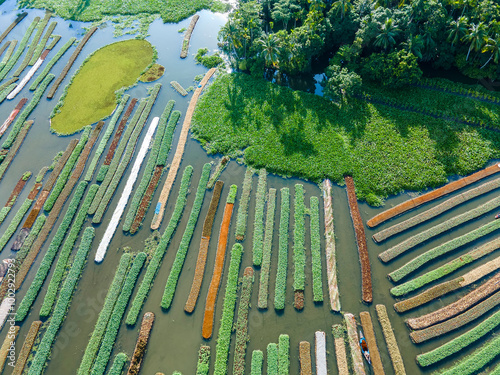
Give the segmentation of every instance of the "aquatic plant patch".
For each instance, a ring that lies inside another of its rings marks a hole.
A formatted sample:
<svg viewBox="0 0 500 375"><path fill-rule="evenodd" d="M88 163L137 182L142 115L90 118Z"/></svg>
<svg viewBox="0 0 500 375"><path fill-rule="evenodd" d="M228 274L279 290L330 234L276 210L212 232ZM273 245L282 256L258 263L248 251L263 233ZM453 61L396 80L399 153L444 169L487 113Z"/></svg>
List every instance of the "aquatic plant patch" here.
<svg viewBox="0 0 500 375"><path fill-rule="evenodd" d="M288 238L289 228L290 206L290 199L289 188L283 188L279 191L281 195L280 210L279 239L278 260L275 285L274 308L277 310L283 310L285 306L288 262Z"/></svg>
<svg viewBox="0 0 500 375"><path fill-rule="evenodd" d="M126 325L135 325L140 312L152 286L157 273L160 267L165 253L172 237L176 229L186 204L188 191L193 171L193 166L187 166L182 174L181 184L172 215L166 229L161 238L160 242L156 248L151 259L148 264L145 274L141 282L138 290L135 296L126 319Z"/></svg>
<svg viewBox="0 0 500 375"><path fill-rule="evenodd" d="M209 154L220 153L224 156L244 149L244 161L251 166L265 167L268 172L303 177L317 182L329 177L333 182L341 182L344 175L350 173L356 182L358 199L377 205L382 203L381 198L406 190L420 190L445 183L447 174L459 173L466 174L481 168L496 153L497 135L490 131L473 129L463 125L448 126L448 122L418 114L411 114L386 106L354 100L341 108L332 102L318 96L291 90L244 74L237 73L219 76L198 104L194 117L192 129L194 138L200 140Z"/></svg>
<svg viewBox="0 0 500 375"><path fill-rule="evenodd" d="M159 64L155 63L144 73L140 76L139 80L142 82L151 82L156 80L162 77L165 71L165 67Z"/></svg>
<svg viewBox="0 0 500 375"><path fill-rule="evenodd" d="M236 232L236 240L243 241L246 231L248 212L248 207L250 199L250 195L252 187L252 177L254 173L253 169L247 168L244 178L241 196L240 195L239 206L237 215Z"/></svg>
<svg viewBox="0 0 500 375"><path fill-rule="evenodd" d="M51 129L57 133L65 135L75 133L85 126L96 122L110 115L116 105L115 92L123 87L127 87L135 83L143 70L150 64L153 58L153 48L151 44L144 40L131 39L107 45L93 53L83 64L72 80L66 94L61 97L63 104L58 108L57 112L51 120Z"/></svg>
<svg viewBox="0 0 500 375"><path fill-rule="evenodd" d="M201 175L189 218L171 269L167 281L161 301L161 306L164 310L170 308L181 272L193 234L203 203L211 169L211 163L206 163L203 167Z"/></svg>
<svg viewBox="0 0 500 375"><path fill-rule="evenodd" d="M195 26L199 18L199 15L194 15L191 20L189 25L184 35L183 43L182 44L182 48L180 56L182 58L186 58L188 54L189 46L190 39Z"/></svg>
<svg viewBox="0 0 500 375"><path fill-rule="evenodd" d="M173 88L181 95L183 96L187 96L188 94L188 93L185 88L176 81L171 81L170 83Z"/></svg>

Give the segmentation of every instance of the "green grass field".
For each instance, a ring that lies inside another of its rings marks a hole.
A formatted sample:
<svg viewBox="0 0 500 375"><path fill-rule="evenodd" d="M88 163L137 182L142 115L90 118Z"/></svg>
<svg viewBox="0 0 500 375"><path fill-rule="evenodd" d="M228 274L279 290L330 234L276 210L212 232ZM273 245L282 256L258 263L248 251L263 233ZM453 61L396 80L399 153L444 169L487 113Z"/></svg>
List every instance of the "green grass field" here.
<svg viewBox="0 0 500 375"><path fill-rule="evenodd" d="M66 95L63 99L63 104L51 120L51 129L60 134L71 134L80 130L85 126L96 122L110 115L116 105L115 91L134 84L147 66L151 64L154 53L152 45L144 40L131 39L108 45L100 49L87 59L73 78Z"/></svg>
<svg viewBox="0 0 500 375"><path fill-rule="evenodd" d="M466 126L388 107L352 99L341 107L319 96L292 90L243 74L232 74L219 77L198 102L192 125L193 136L201 142L208 152L236 155L243 149L245 160L249 165L284 175L292 175L318 181L326 177L341 183L345 174L352 174L356 182L358 198L367 200L370 204L379 205L384 197L405 190L418 190L443 184L451 173L466 174L483 167L488 160L499 156L500 135L490 131ZM436 93L427 90L431 96Z"/></svg>

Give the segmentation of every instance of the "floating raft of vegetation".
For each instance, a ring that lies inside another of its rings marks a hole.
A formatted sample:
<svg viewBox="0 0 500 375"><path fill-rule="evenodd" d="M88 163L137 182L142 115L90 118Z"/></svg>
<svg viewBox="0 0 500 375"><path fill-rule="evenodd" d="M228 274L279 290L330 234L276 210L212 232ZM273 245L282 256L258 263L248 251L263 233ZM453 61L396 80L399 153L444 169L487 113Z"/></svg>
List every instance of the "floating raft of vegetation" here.
<svg viewBox="0 0 500 375"><path fill-rule="evenodd" d="M9 116L0 127L0 139L16 117L20 111L27 102L28 101L27 97L20 100L20 101L12 111Z"/></svg>
<svg viewBox="0 0 500 375"><path fill-rule="evenodd" d="M260 350L255 350L252 352L251 367L251 375L262 375L263 367L263 360L264 360L263 356L263 352Z"/></svg>
<svg viewBox="0 0 500 375"><path fill-rule="evenodd" d="M463 193L458 194L440 204L406 220L381 231L372 236L376 242L381 242L390 237L424 222L451 209L452 208L467 201L489 192L500 187L500 178L496 179L469 190Z"/></svg>
<svg viewBox="0 0 500 375"><path fill-rule="evenodd" d="M12 30L15 26L16 26L26 17L28 13L26 12L21 12L17 17L7 28L0 36L0 43L3 41Z"/></svg>
<svg viewBox="0 0 500 375"><path fill-rule="evenodd" d="M73 37L68 40L47 64L44 69L37 77L31 85L29 89L33 92L43 80L49 73L52 68L59 60L65 53L74 43L77 38Z"/></svg>
<svg viewBox="0 0 500 375"><path fill-rule="evenodd" d="M294 214L294 233L293 237L294 241L293 248L294 274L293 282L294 294L294 307L298 310L302 310L304 306L305 273L305 215L304 192L303 184L296 184L295 187Z"/></svg>
<svg viewBox="0 0 500 375"><path fill-rule="evenodd" d="M42 321L33 321L20 351L17 357L15 362L15 366L12 372L13 375L20 375L22 374L28 359L29 354L30 354L34 344L35 340L37 337L39 330L42 325Z"/></svg>
<svg viewBox="0 0 500 375"><path fill-rule="evenodd" d="M56 23L55 21L50 24L40 42L36 47L36 48L30 60L28 65L31 66L35 65L35 64L42 54L48 41L54 30L57 25L57 21ZM46 50L51 51L49 50L52 50L47 48Z"/></svg>
<svg viewBox="0 0 500 375"><path fill-rule="evenodd" d="M369 227L374 227L396 216L414 208L457 190L496 173L500 172L500 164L495 164L461 179L450 183L440 188L434 190L430 192L404 202L393 207L379 214L366 222Z"/></svg>
<svg viewBox="0 0 500 375"><path fill-rule="evenodd" d="M165 71L165 67L159 64L155 63L144 73L140 76L139 80L142 82L151 82L156 80L162 77Z"/></svg>
<svg viewBox="0 0 500 375"><path fill-rule="evenodd" d="M245 375L245 359L247 344L249 340L248 329L248 319L254 275L252 267L247 267L244 271L238 309L238 315L235 327L236 333L236 339L233 363L233 370L232 374L237 375Z"/></svg>
<svg viewBox="0 0 500 375"><path fill-rule="evenodd" d="M0 63L0 73L11 57L13 53L18 41L17 40L13 40L9 42L8 43L8 48L3 58ZM19 79L16 77L12 77L12 78L8 80L0 86L0 92L17 81ZM5 93L5 98L7 93ZM4 93L1 94L4 95Z"/></svg>
<svg viewBox="0 0 500 375"><path fill-rule="evenodd" d="M278 375L278 345L275 343L269 343L267 347L267 374L270 375Z"/></svg>
<svg viewBox="0 0 500 375"><path fill-rule="evenodd" d="M396 375L405 375L406 372L403 361L392 327L391 323L389 319L385 305L377 304L376 308L378 319L382 327L383 334L387 345L393 368Z"/></svg>
<svg viewBox="0 0 500 375"><path fill-rule="evenodd" d="M0 165L0 182L5 174L5 173L15 157L28 133L34 121L30 120L25 122L12 146L3 160Z"/></svg>
<svg viewBox="0 0 500 375"><path fill-rule="evenodd" d="M145 354L155 316L152 312L148 312L144 314L139 333L139 336L132 356L130 366L127 375L136 375L139 373L142 361Z"/></svg>
<svg viewBox="0 0 500 375"><path fill-rule="evenodd" d="M184 152L185 146L190 129L192 116L199 97L203 89L208 81L215 72L215 69L210 69L205 75L199 86L195 91L192 97L186 114L177 146L177 148L170 167L166 180L162 189L160 197L156 207L155 214L151 225L151 229L154 230L158 229L163 218L166 203L170 193L171 188L175 180Z"/></svg>
<svg viewBox="0 0 500 375"><path fill-rule="evenodd" d="M278 261L275 285L275 289L274 308L277 310L283 310L285 306L287 278L288 264L288 238L289 228L290 206L290 199L289 188L283 188L279 191L281 192L279 235ZM241 207L241 201L240 203L240 209Z"/></svg>
<svg viewBox="0 0 500 375"><path fill-rule="evenodd" d="M211 349L210 346L204 345L202 345L199 350L198 357L197 367L196 371L196 375L209 375L210 359L210 353Z"/></svg>
<svg viewBox="0 0 500 375"><path fill-rule="evenodd" d="M262 260L263 251L264 229L264 208L266 200L267 173L265 169L259 169L259 175L258 184L256 194L256 201L254 222L253 245L253 266L261 266Z"/></svg>
<svg viewBox="0 0 500 375"><path fill-rule="evenodd" d="M237 297L238 282L238 278L243 250L242 244L235 243L231 251L231 257L228 272L228 276L223 304L223 308L218 335L216 349L216 355L214 369L214 375L226 375L228 366L227 365L230 347L230 343ZM276 360L277 358L277 349L276 351ZM270 359L268 354L268 361Z"/></svg>
<svg viewBox="0 0 500 375"><path fill-rule="evenodd" d="M188 94L188 93L184 87L183 88L181 84L176 81L171 81L170 83L173 88L180 94L183 96L187 96Z"/></svg>
<svg viewBox="0 0 500 375"><path fill-rule="evenodd" d="M203 322L202 334L203 338L208 339L211 337L213 328L215 305L223 271L229 230L237 189L236 185L231 185L227 198L220 230L216 255L213 273L206 300ZM238 252L238 248L233 247L232 254L234 250Z"/></svg>
<svg viewBox="0 0 500 375"><path fill-rule="evenodd" d="M208 212L205 218L196 265L194 277L189 296L185 305L184 310L189 313L193 313L199 295L204 275L209 244L212 231L213 224L220 199L222 188L224 183L221 181L217 181L214 188Z"/></svg>
<svg viewBox="0 0 500 375"><path fill-rule="evenodd" d="M453 291L469 285L475 282L490 273L499 269L500 267L500 257L499 257L482 265L477 267L465 274L452 280L436 285L426 290L418 295L396 303L394 307L397 312L404 312L416 308Z"/></svg>
<svg viewBox="0 0 500 375"><path fill-rule="evenodd" d="M363 222L360 214L356 196L354 182L351 176L345 176L345 180L350 211L355 233L361 267L362 281L362 300L366 303L371 303L373 300L373 296L371 274L371 268L368 253Z"/></svg>
<svg viewBox="0 0 500 375"><path fill-rule="evenodd" d="M185 33L182 45L182 48L180 56L182 58L186 58L188 54L189 46L191 35L197 22L199 18L199 15L195 14L192 18L188 28L187 29Z"/></svg>
<svg viewBox="0 0 500 375"><path fill-rule="evenodd" d="M327 375L328 373L327 365L326 350L326 336L325 332L321 331L315 331L315 349L316 371L316 375Z"/></svg>
<svg viewBox="0 0 500 375"><path fill-rule="evenodd" d="M31 173L29 171L24 173L17 183L10 195L4 207L0 211L0 225L4 221L13 206L17 200L18 197L24 188L27 182L31 178Z"/></svg>
<svg viewBox="0 0 500 375"><path fill-rule="evenodd" d="M455 250L491 233L499 228L500 228L500 220L494 220L480 227L461 236L457 237L434 248L429 250L413 259L398 269L390 273L388 276L393 282L398 282L409 274L415 271L432 260L444 255Z"/></svg>
<svg viewBox="0 0 500 375"><path fill-rule="evenodd" d="M271 263L272 242L273 238L274 222L276 199L276 189L270 187L267 202L266 224L263 248L263 253L261 267L258 298L258 309L267 309L268 305L269 282Z"/></svg>
<svg viewBox="0 0 500 375"><path fill-rule="evenodd" d="M210 178L209 182L207 186L207 189L211 189L215 186L214 185L219 178L222 172L226 167L230 160L231 159L227 156L223 156L219 161L213 173Z"/></svg>
<svg viewBox="0 0 500 375"><path fill-rule="evenodd" d="M312 375L311 351L311 350L309 341L301 341L299 344L299 355L300 371L300 375Z"/></svg>
<svg viewBox="0 0 500 375"><path fill-rule="evenodd" d="M323 282L321 255L320 225L319 210L319 199L314 196L310 198L310 226L311 244L312 266L313 295L313 302L323 302L323 289L322 280Z"/></svg>
<svg viewBox="0 0 500 375"><path fill-rule="evenodd" d="M128 358L126 354L122 352L117 354L110 369L107 374L108 375L122 375L123 370L128 360Z"/></svg>
<svg viewBox="0 0 500 375"><path fill-rule="evenodd" d="M359 314L361 323L363 330L367 343L370 355L371 361L371 365L373 369L375 375L383 375L385 374L382 363L379 350L378 349L377 343L371 317L369 312L366 311Z"/></svg>
<svg viewBox="0 0 500 375"><path fill-rule="evenodd" d="M359 348L359 338L357 329L357 325L353 314L349 313L345 313L344 318L347 329L347 334L354 374L361 375L366 374L364 367L363 357L360 349Z"/></svg>
<svg viewBox="0 0 500 375"><path fill-rule="evenodd" d="M80 42L73 53L65 66L59 76L54 83L47 95L47 99L52 99L55 93L62 82L68 73L77 58L85 45L93 34L97 31L98 27L92 27L85 35Z"/></svg>
<svg viewBox="0 0 500 375"><path fill-rule="evenodd" d="M465 311L478 302L484 299L499 290L500 290L500 273L498 273L484 284L475 288L466 295L455 302L443 307L440 309L417 318L410 318L406 322L411 329L418 330L423 329L451 318Z"/></svg>
<svg viewBox="0 0 500 375"><path fill-rule="evenodd" d="M344 336L344 329L341 324L336 324L332 326L332 333L334 338L335 352L338 371L339 374L349 374L346 352Z"/></svg>
<svg viewBox="0 0 500 375"><path fill-rule="evenodd" d="M254 173L253 168L247 167L244 178L241 196L240 195L239 206L237 215L236 230L236 241L244 241L247 226L248 208L250 199L250 195L252 187L252 177Z"/></svg>
<svg viewBox="0 0 500 375"><path fill-rule="evenodd" d="M16 341L17 336L20 328L19 326L15 326L11 327L8 328L10 328L7 335L6 335L1 347L0 348L0 371L3 371L4 366L11 347L11 343Z"/></svg>
<svg viewBox="0 0 500 375"><path fill-rule="evenodd" d="M92 367L97 354L108 323L111 316L127 273L128 268L132 259L132 255L128 253L124 253L121 257L113 279L106 295L103 306L99 314L89 341L85 350L84 354L77 372L78 375L88 375Z"/></svg>
<svg viewBox="0 0 500 375"><path fill-rule="evenodd" d="M187 224L185 229L168 277L160 304L163 309L169 309L173 299L181 271L184 264L187 253L201 209L204 200L206 189L210 174L211 168L211 163L206 163L203 167L202 173L199 182L195 197Z"/></svg>

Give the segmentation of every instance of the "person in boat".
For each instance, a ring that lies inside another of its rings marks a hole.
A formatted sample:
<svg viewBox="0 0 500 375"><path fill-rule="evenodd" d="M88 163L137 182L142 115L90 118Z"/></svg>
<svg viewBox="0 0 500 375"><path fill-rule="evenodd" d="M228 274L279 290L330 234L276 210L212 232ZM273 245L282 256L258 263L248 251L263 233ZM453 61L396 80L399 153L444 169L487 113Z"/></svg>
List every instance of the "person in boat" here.
<svg viewBox="0 0 500 375"><path fill-rule="evenodd" d="M495 219L499 219L500 217L500 213L496 215L495 218Z"/></svg>
<svg viewBox="0 0 500 375"><path fill-rule="evenodd" d="M362 332L360 331L360 338L359 345L360 343L360 348L365 358L370 365L371 365L371 360L369 351L367 343Z"/></svg>

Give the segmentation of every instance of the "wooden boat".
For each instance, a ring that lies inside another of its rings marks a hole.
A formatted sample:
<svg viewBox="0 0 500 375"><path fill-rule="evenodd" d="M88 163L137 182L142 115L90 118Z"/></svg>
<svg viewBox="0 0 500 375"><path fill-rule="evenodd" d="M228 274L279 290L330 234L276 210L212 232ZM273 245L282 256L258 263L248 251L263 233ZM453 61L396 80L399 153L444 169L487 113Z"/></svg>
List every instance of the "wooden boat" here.
<svg viewBox="0 0 500 375"><path fill-rule="evenodd" d="M499 219L500 217L500 213L496 215L495 218L495 219Z"/></svg>
<svg viewBox="0 0 500 375"><path fill-rule="evenodd" d="M359 331L360 340L359 341L360 348L367 362L371 365L371 360L369 351L367 343L362 332L363 331Z"/></svg>

